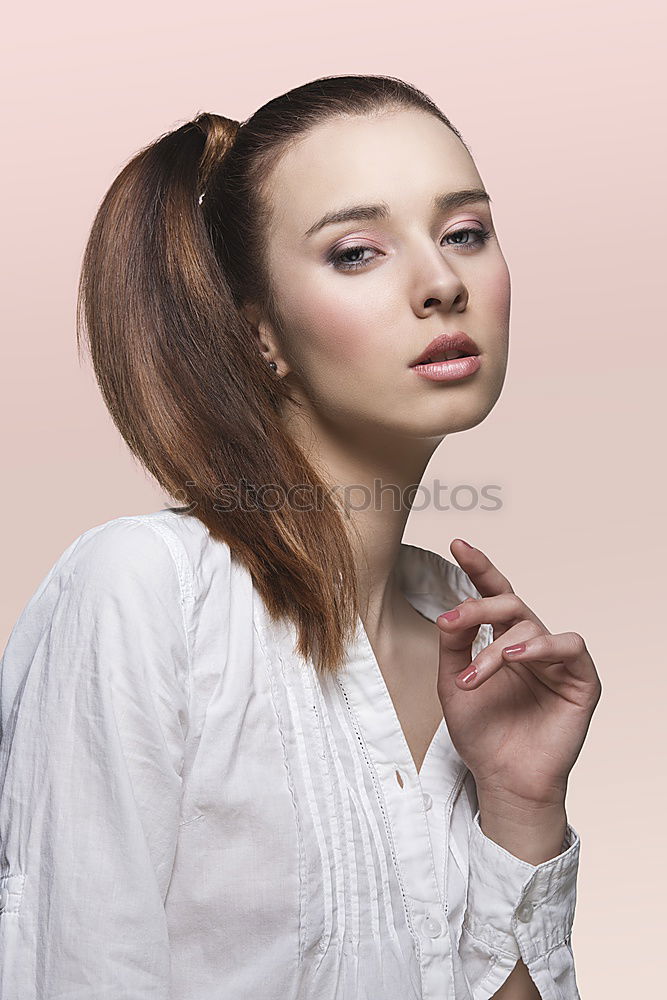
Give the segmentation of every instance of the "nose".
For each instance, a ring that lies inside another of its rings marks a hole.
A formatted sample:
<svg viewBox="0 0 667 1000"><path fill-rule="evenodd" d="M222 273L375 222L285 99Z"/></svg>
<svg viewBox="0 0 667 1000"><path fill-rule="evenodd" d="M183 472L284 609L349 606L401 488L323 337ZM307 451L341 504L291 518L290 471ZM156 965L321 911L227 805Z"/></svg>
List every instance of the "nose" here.
<svg viewBox="0 0 667 1000"><path fill-rule="evenodd" d="M468 297L468 290L463 280L435 248L427 264L419 266L415 280L414 293L415 312L420 316L424 316L437 309L460 312L466 308Z"/></svg>

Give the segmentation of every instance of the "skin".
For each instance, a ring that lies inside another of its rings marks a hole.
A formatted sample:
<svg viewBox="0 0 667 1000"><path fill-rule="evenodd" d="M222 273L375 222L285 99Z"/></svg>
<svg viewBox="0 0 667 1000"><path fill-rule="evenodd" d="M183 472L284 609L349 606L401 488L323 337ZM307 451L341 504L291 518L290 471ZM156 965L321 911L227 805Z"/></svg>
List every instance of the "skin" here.
<svg viewBox="0 0 667 1000"><path fill-rule="evenodd" d="M302 406L287 405L283 415L287 428L330 482L350 489L346 505L358 535L352 535L364 608L363 623L378 660L388 664L401 634L415 628L415 612L397 588L393 572L410 507L387 502L361 505L360 485L395 484L402 490L419 482L436 448L448 434L474 427L490 413L503 387L508 357L510 275L485 201L441 213L430 207L435 194L485 187L472 159L458 138L439 120L417 110L377 115L341 118L312 129L277 165L269 182L269 265L281 320L278 328L252 304L246 312L257 333L258 351L278 364L277 377L286 378ZM483 596L457 606L458 615L437 619L437 693L452 741L476 780L482 832L518 857L535 865L560 854L566 827L565 795L569 773L580 751L602 686L584 641L576 632L553 635L484 552L455 538L449 549ZM481 369L458 382L432 383L411 372L409 364L438 333L462 330L472 337L480 349ZM388 219L339 222L305 239L304 232L326 212L352 204L374 204L384 200L392 210ZM540 996L521 960L496 996L522 1000ZM494 641L471 662L472 645L481 623L492 624ZM467 228L489 229L491 238L467 248L451 234ZM367 261L366 266L347 270L331 265L331 253L349 250L346 262ZM512 657L505 648L523 641L527 647ZM473 665L479 672L470 682L462 681Z"/></svg>

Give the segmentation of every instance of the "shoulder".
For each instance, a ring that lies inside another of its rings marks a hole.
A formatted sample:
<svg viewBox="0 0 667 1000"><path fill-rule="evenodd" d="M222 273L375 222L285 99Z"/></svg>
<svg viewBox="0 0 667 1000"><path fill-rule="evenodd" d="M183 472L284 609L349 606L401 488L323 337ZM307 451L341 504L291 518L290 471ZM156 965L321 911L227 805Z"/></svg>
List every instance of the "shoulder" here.
<svg viewBox="0 0 667 1000"><path fill-rule="evenodd" d="M53 606L63 594L76 595L88 608L114 597L119 603L130 605L140 590L147 599L152 593L176 591L180 602L187 593L187 575L183 574L183 580L171 551L159 532L152 529L142 515L115 518L87 529L77 536L61 553L46 573L25 608L22 616L41 607L45 610Z"/></svg>
<svg viewBox="0 0 667 1000"><path fill-rule="evenodd" d="M187 555L176 534L168 535L157 523L163 518L140 515L115 518L82 531L60 554L26 604L10 634L0 664L0 742L8 732L12 743L17 732L27 743L38 742L35 727L63 735L63 747L78 726L88 742L88 749L101 749L100 738L142 739L141 750L131 752L141 759L165 737L178 763L190 696L191 630L187 606L189 589ZM103 729L113 719L113 732Z"/></svg>
<svg viewBox="0 0 667 1000"><path fill-rule="evenodd" d="M0 702L10 705L26 674L48 669L49 675L67 678L79 667L86 675L98 669L116 672L144 669L149 672L174 673L185 682L202 620L224 618L231 554L228 545L212 539L205 525L192 515L180 515L166 508L154 512L117 517L85 529L60 552L25 603L8 636L0 662Z"/></svg>
<svg viewBox="0 0 667 1000"><path fill-rule="evenodd" d="M189 611L198 590L204 589L212 560L224 563L230 559L228 547L220 543L213 543L205 526L192 516L183 517L166 509L150 513L117 517L86 529L72 540L52 564L23 608L10 636L10 647L57 625L82 631L85 623L123 619L130 630L156 628L162 620L170 630L177 624L187 631Z"/></svg>
<svg viewBox="0 0 667 1000"><path fill-rule="evenodd" d="M95 579L106 581L132 573L139 572L148 577L157 569L163 569L173 561L172 551L156 522L145 515L121 516L89 528L76 537L59 558L53 568L64 575L86 575L92 583Z"/></svg>
<svg viewBox="0 0 667 1000"><path fill-rule="evenodd" d="M207 528L197 519L189 515L180 515L167 508L154 512L117 517L89 528L76 537L59 556L40 585L40 591L54 582L107 593L114 589L127 595L132 587L164 592L175 587L184 606L193 602L195 594L195 579L200 568L214 558L225 563L232 557L226 543L213 542Z"/></svg>

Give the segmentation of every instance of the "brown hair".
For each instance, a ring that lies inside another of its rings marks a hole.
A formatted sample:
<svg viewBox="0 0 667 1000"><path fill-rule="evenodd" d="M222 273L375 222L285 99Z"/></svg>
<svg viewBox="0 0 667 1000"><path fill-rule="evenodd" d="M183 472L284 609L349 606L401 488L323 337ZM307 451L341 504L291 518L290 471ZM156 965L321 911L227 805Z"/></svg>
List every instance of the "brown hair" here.
<svg viewBox="0 0 667 1000"><path fill-rule="evenodd" d="M326 483L280 423L282 400L293 400L289 388L263 361L253 329L240 311L243 303L256 303L278 330L282 326L265 260L271 171L283 153L314 126L338 116L379 114L412 107L437 117L463 141L458 131L422 91L394 77L364 75L324 77L298 87L268 102L243 123L205 112L139 150L114 181L97 211L83 258L77 309L77 341L80 353L84 333L105 404L130 450L171 497L187 502L177 513L191 513L205 524L213 538L225 541L251 574L271 616L291 618L298 632L298 653L312 657L318 670L335 674L344 663L345 646L356 626L359 597L351 544L339 506ZM305 489L311 505L254 503L249 511L219 501L224 484L247 484L250 496L268 483L282 496Z"/></svg>

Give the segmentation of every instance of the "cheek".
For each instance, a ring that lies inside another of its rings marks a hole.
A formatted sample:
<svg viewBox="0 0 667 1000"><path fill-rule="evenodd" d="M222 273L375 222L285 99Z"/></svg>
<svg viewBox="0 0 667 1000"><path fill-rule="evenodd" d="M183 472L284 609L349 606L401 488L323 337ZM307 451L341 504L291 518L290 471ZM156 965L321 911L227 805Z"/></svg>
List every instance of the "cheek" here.
<svg viewBox="0 0 667 1000"><path fill-rule="evenodd" d="M486 307L492 316L501 322L506 321L509 315L511 295L511 284L509 270L503 261L488 277L484 284L484 289L483 293Z"/></svg>
<svg viewBox="0 0 667 1000"><path fill-rule="evenodd" d="M333 364L348 364L361 359L373 351L372 332L369 328L369 310L361 309L358 302L350 302L341 297L337 299L329 296L313 297L309 300L307 308L292 309L292 329L298 332L298 351L304 356L316 361L324 359Z"/></svg>

